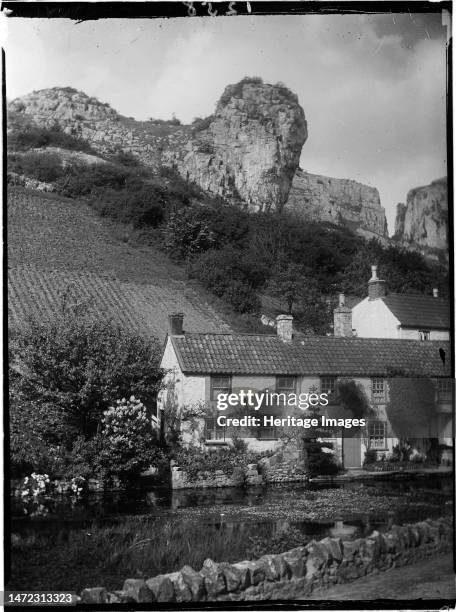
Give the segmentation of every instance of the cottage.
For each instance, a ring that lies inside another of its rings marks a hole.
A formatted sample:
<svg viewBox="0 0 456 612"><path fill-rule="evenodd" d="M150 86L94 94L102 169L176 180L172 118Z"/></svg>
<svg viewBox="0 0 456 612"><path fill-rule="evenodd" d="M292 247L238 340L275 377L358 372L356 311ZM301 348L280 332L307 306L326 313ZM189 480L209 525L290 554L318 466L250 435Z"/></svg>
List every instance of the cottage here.
<svg viewBox="0 0 456 612"><path fill-rule="evenodd" d="M370 408L368 423L363 432L355 435L345 428L332 436L345 467L361 467L366 449L375 449L379 454L391 452L398 439L387 418L386 409L389 400L388 377L393 373L407 372L408 376L423 376L431 378L435 383L436 408L425 437L437 437L445 442L452 439L452 393L449 378L451 372L449 343L445 342L349 337L342 335L331 337L304 337L293 333L292 315L278 315L277 320L277 333L273 335L222 333L188 333L184 331L182 313L169 316L170 326L165 343L161 365L166 371L166 387L159 397L159 407L165 411L173 401L178 412L189 410L200 417L192 420L192 426L183 428L183 440L189 445L207 445L228 444L233 435L242 437L252 450L276 449L281 443L281 430L273 425L271 418L254 426L242 428L224 425L217 417L222 413L217 408L217 397L250 390L256 392L274 391L284 395L314 394L327 397L329 401L320 403L320 409L326 417L353 417L351 413L341 406L337 391L339 381L352 381ZM260 408L261 415L287 416L289 409L285 401ZM335 310L335 329L337 334L347 321L347 310L341 297L340 307ZM237 407L236 416L258 416L258 412ZM191 411L195 406L205 406L205 412Z"/></svg>
<svg viewBox="0 0 456 612"><path fill-rule="evenodd" d="M388 293L386 281L378 278L377 273L377 266L372 266L372 276L368 283L368 296L358 304L354 306L351 313L352 321L352 329L346 328L346 335L354 334L359 337L370 338L390 338L401 339L434 340L450 340L450 305L448 300L439 297L437 288L433 290L433 296Z"/></svg>

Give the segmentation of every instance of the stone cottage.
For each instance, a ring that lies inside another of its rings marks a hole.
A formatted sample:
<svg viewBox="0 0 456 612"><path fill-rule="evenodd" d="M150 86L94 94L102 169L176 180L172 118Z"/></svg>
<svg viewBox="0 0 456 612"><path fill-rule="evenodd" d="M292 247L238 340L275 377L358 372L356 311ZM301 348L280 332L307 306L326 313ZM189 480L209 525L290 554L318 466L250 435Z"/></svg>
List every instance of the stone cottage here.
<svg viewBox="0 0 456 612"><path fill-rule="evenodd" d="M244 439L251 450L273 450L279 447L283 438L283 428L277 427L271 419L256 426L226 426L219 415L252 416L286 416L290 409L286 401L281 400L270 406L263 406L257 411L246 407L221 412L216 405L220 395L225 397L231 393L276 391L286 397L292 394L325 394L328 404L317 409L328 417L352 417L352 413L340 404L337 389L340 381L353 382L370 408L366 426L355 435L350 429L333 430L329 436L333 439L341 461L346 468L361 467L366 450L373 449L380 455L389 453L398 441L385 412L388 401L388 378L392 371L405 371L431 378L435 385L436 407L427 435L449 442L452 437L451 351L449 342L349 337L342 335L349 318L342 297L335 311L335 336L318 337L302 336L293 332L292 315L277 316L277 333L273 335L222 333L185 333L182 313L169 315L169 330L164 347L161 365L166 371L166 387L159 396L158 406L160 415L171 406L178 412L192 414L191 425L182 424L183 441L188 445L210 446L229 444L233 435Z"/></svg>

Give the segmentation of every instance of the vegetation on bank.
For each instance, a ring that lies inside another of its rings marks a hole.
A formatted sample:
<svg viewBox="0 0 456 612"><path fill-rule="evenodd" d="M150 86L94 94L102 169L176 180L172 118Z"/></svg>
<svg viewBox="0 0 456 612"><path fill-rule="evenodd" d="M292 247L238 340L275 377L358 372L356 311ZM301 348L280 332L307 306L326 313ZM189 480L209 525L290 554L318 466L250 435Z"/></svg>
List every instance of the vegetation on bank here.
<svg viewBox="0 0 456 612"><path fill-rule="evenodd" d="M120 588L126 577L148 578L157 574L175 571L188 564L198 571L206 558L220 561L234 562L248 558L258 558L264 554L283 552L305 543L308 536L296 527L305 522L326 522L328 530L336 520L379 521L385 525L393 512L404 521L416 520L450 513L452 506L445 503L446 497L436 491L431 497L427 491L409 492L405 490L383 491L365 484L355 489L332 489L288 491L277 489L275 498L262 505L221 505L176 509L171 518L123 517L121 523L94 524L81 528L54 529L40 533L23 531L12 534L12 578L8 587L12 589L70 590L80 591L84 587L103 585L113 589ZM284 529L282 533L274 530L274 520Z"/></svg>
<svg viewBox="0 0 456 612"><path fill-rule="evenodd" d="M85 199L100 216L112 219L121 226L131 228L131 236L158 246L180 265L186 267L188 274L233 311L246 317L260 313L263 295L274 298L280 309L294 314L297 327L308 333L328 333L331 329L332 313L337 292L363 297L366 293L366 283L370 275L370 264L377 263L381 277L386 279L391 292L432 293L432 288L438 286L442 296L448 292L448 273L444 266L426 261L421 255L395 245L386 247L374 239L368 241L348 229L326 223L308 222L287 214L261 213L252 214L205 194L196 186L167 167L156 172L139 164L132 154L120 152L107 163L87 164L80 161L65 165L52 153L23 151L9 153L9 170L55 184L56 193L75 199ZM28 143L47 142L55 144L55 134L42 129L39 136L27 130L16 140L23 149ZM78 140L68 136L70 148L76 148ZM57 132L57 140L68 137ZM200 120L196 120L194 128L201 127Z"/></svg>
<svg viewBox="0 0 456 612"><path fill-rule="evenodd" d="M9 389L10 451L12 476L21 476L34 471L65 478L82 477L98 477L105 481L114 475L127 483L150 465L164 460L164 454L151 423L151 411L164 374L159 367L160 346L158 342L125 331L108 320L102 321L91 317L89 312L64 311L61 316L48 321L32 320L11 335L9 346Z"/></svg>

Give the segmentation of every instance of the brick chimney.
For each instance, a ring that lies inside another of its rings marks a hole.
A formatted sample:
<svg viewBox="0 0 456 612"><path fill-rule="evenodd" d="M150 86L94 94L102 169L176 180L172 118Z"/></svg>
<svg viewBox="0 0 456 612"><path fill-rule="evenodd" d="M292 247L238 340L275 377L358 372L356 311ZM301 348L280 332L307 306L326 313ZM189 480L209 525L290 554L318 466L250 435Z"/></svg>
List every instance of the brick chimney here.
<svg viewBox="0 0 456 612"><path fill-rule="evenodd" d="M376 264L371 266L372 272L372 276L368 283L368 292L369 300L374 300L386 296L386 281L382 280L377 277L377 268Z"/></svg>
<svg viewBox="0 0 456 612"><path fill-rule="evenodd" d="M183 328L184 314L182 313L172 313L168 315L169 329L169 335L174 336L183 336L184 334Z"/></svg>
<svg viewBox="0 0 456 612"><path fill-rule="evenodd" d="M293 315L285 315L283 314L276 317L277 327L277 336L284 342L288 343L292 342L293 330Z"/></svg>
<svg viewBox="0 0 456 612"><path fill-rule="evenodd" d="M433 288L433 296L434 298L438 298L439 296L439 292L438 288Z"/></svg>
<svg viewBox="0 0 456 612"><path fill-rule="evenodd" d="M339 337L350 337L353 335L352 330L352 310L345 305L345 296L341 293L339 296L339 305L334 310L334 336Z"/></svg>

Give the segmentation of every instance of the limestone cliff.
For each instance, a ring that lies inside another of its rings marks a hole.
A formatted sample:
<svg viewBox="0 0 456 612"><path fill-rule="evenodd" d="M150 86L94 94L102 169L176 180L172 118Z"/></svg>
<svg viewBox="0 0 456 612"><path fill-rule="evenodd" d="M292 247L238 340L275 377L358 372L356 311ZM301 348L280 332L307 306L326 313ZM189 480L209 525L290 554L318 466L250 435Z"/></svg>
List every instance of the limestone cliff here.
<svg viewBox="0 0 456 612"><path fill-rule="evenodd" d="M339 179L316 175L298 169L295 175L290 192L286 208L304 218L311 220L319 220L328 221L340 225L344 225L367 235L374 235L384 238L388 237L387 223L384 209L381 205L378 190L350 179Z"/></svg>
<svg viewBox="0 0 456 612"><path fill-rule="evenodd" d="M156 167L161 165L173 167L185 178L195 182L208 192L237 202L250 210L281 210L285 204L298 163L302 147L307 137L307 127L304 114L296 95L282 85L269 85L256 78L247 78L237 84L227 87L216 107L214 115L194 126L173 125L152 121L140 122L121 116L108 105L70 88L55 88L34 92L10 103L9 110L13 122L24 116L31 118L39 126L51 127L57 125L66 132L85 139L101 154L110 154L120 149L134 153L146 164Z"/></svg>
<svg viewBox="0 0 456 612"><path fill-rule="evenodd" d="M447 179L445 177L434 181L428 185L412 189L408 192L405 206L401 203L397 205L394 240L405 246L415 248L424 252L431 250L448 251L448 202Z"/></svg>

